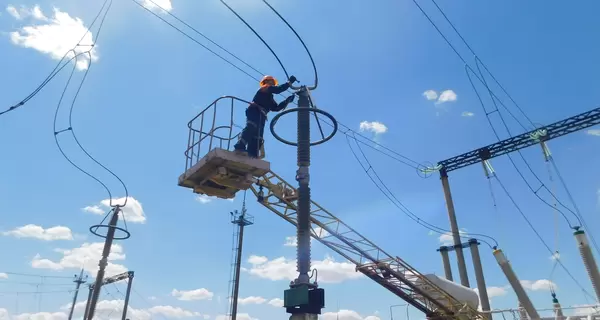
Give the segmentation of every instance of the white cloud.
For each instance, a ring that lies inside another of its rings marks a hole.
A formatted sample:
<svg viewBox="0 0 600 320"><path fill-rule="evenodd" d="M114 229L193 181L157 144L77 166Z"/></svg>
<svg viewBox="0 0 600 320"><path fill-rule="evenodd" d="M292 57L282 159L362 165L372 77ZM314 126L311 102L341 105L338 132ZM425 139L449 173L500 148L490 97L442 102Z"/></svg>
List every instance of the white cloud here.
<svg viewBox="0 0 600 320"><path fill-rule="evenodd" d="M555 291L557 289L557 285L551 281L546 279L541 279L539 280L534 281L528 280L522 280L520 281L523 287L528 290L537 291L550 291L552 287Z"/></svg>
<svg viewBox="0 0 600 320"><path fill-rule="evenodd" d="M581 305L572 305L575 309L574 314L577 316L587 316L591 314L600 314L600 310L596 305L588 304L583 304Z"/></svg>
<svg viewBox="0 0 600 320"><path fill-rule="evenodd" d="M247 261L252 265L250 269L244 270L252 275L275 281L282 280L294 280L297 276L296 265L296 261L292 259L288 259L281 257L271 260L265 257L252 255ZM331 257L327 257L323 260L312 260L312 268L318 269L318 283L338 283L343 281L361 278L362 274L355 271L355 265L347 262L337 262Z"/></svg>
<svg viewBox="0 0 600 320"><path fill-rule="evenodd" d="M7 279L8 277L9 276L5 273L1 273L0 271L0 279Z"/></svg>
<svg viewBox="0 0 600 320"><path fill-rule="evenodd" d="M143 0L142 4L149 9L159 12L163 10L159 9L161 8L167 11L171 11L173 9L172 2L171 0L153 0L151 1L147 0ZM153 1L154 3L151 2Z"/></svg>
<svg viewBox="0 0 600 320"><path fill-rule="evenodd" d="M280 307L280 308L284 306L284 300L279 298L274 298L269 301L268 304L275 307Z"/></svg>
<svg viewBox="0 0 600 320"><path fill-rule="evenodd" d="M98 215L107 213L107 211L100 208L99 206L95 205L93 206L87 206L82 209L84 212L88 212L93 214L97 214Z"/></svg>
<svg viewBox="0 0 600 320"><path fill-rule="evenodd" d="M462 112L461 116L466 117L473 117L475 114L473 112L467 111L463 111L465 112Z"/></svg>
<svg viewBox="0 0 600 320"><path fill-rule="evenodd" d="M240 305L257 304L262 304L268 301L267 300L267 299L257 296L248 296L250 297L242 298L238 298L238 302Z"/></svg>
<svg viewBox="0 0 600 320"><path fill-rule="evenodd" d="M31 48L48 55L53 59L60 60L66 53L68 60L76 55L73 52L77 54L87 52L90 54L81 54L77 59L77 69L82 70L87 69L91 61L97 61L99 57L93 41L93 36L91 32L86 33L87 29L80 18L73 18L67 13L54 8L54 16L50 19L46 17L40 8L36 6L32 9L28 9L24 8L17 12L13 6L12 9L7 8L10 14L17 19L23 19L30 16L36 21L36 23L26 26L17 31L10 33L10 37L13 44L27 48ZM76 46L79 40L85 35L79 46Z"/></svg>
<svg viewBox="0 0 600 320"><path fill-rule="evenodd" d="M63 320L68 318L66 313L62 312L56 312L52 313L48 312L40 312L36 313L25 313L17 315L12 317L13 320Z"/></svg>
<svg viewBox="0 0 600 320"><path fill-rule="evenodd" d="M207 204L213 201L214 200L219 200L220 198L213 196L209 196L202 194L203 195L198 195L195 197L196 201L197 201L203 204ZM228 201L232 202L235 200L233 199L225 199Z"/></svg>
<svg viewBox="0 0 600 320"><path fill-rule="evenodd" d="M200 300L212 300L214 293L204 288L192 290L187 291L174 289L172 290L171 295L179 300L185 301Z"/></svg>
<svg viewBox="0 0 600 320"><path fill-rule="evenodd" d="M441 234L438 239L442 246L449 246L453 245L453 237L451 232L448 232ZM462 229L464 230L459 230L459 234L462 236L467 236L466 230Z"/></svg>
<svg viewBox="0 0 600 320"><path fill-rule="evenodd" d="M38 5L36 5L31 9L29 9L23 6L19 9L11 5L6 6L6 11L17 20L23 20L23 19L31 16L35 18L36 19L44 21L49 19L43 14L43 13Z"/></svg>
<svg viewBox="0 0 600 320"><path fill-rule="evenodd" d="M452 102L457 100L457 96L455 92L452 90L446 90L442 92L441 92L438 99L436 103L440 104L443 103L448 102Z"/></svg>
<svg viewBox="0 0 600 320"><path fill-rule="evenodd" d="M438 95L436 91L432 90L428 90L424 92L423 95L426 99L431 101L432 100L436 100L438 97Z"/></svg>
<svg viewBox="0 0 600 320"><path fill-rule="evenodd" d="M321 320L380 320L380 318L376 316L371 316L363 317L358 313L355 311L342 309L337 312L328 312L323 314L318 318Z"/></svg>
<svg viewBox="0 0 600 320"><path fill-rule="evenodd" d="M590 135L596 136L600 136L600 129L590 129L589 131L588 129L586 133Z"/></svg>
<svg viewBox="0 0 600 320"><path fill-rule="evenodd" d="M98 263L101 258L104 242L97 242L95 243L83 243L80 247L68 250L64 249L55 249L54 251L63 255L63 256L58 262L43 258L38 254L32 259L31 266L35 268L58 270L69 269L79 269L83 267L85 271L94 274L98 271ZM116 264L111 261L124 260L126 256L123 252L123 247L118 244L113 244L111 248L111 252L108 258L109 262L106 268L106 277L122 273L127 271L126 267L120 264Z"/></svg>
<svg viewBox="0 0 600 320"><path fill-rule="evenodd" d="M194 317L198 317L202 315L197 312L188 311L183 309L179 307L168 306L162 305L164 306L153 306L147 310L152 314L157 314L162 315L169 318L179 318Z"/></svg>
<svg viewBox="0 0 600 320"><path fill-rule="evenodd" d="M22 19L21 16L21 15L17 9L14 6L10 5L6 7L6 11L12 16L16 19L18 20Z"/></svg>
<svg viewBox="0 0 600 320"><path fill-rule="evenodd" d="M127 222L138 223L146 223L146 218L145 213L142 204L138 200L132 197L128 197L125 204L126 197L112 199L112 205L119 205L126 204L126 207L121 207L121 211L119 215L119 219L121 220L125 219ZM100 205L87 206L81 209L86 212L98 215L103 215L109 212L111 203L110 199L105 199L100 202Z"/></svg>
<svg viewBox="0 0 600 320"><path fill-rule="evenodd" d="M495 297L499 297L508 294L508 289L510 288L509 286L499 287L489 286L491 287L487 287L488 298L491 299ZM478 287L474 289L474 291L479 295Z"/></svg>
<svg viewBox="0 0 600 320"><path fill-rule="evenodd" d="M386 125L380 122L376 121L368 122L370 121L362 121L359 126L360 131L368 131L373 133L377 135L385 133L388 129Z"/></svg>
<svg viewBox="0 0 600 320"><path fill-rule="evenodd" d="M128 319L147 320L151 320L156 314L162 318L172 318L176 319L194 317L202 317L201 313L186 310L178 307L165 305L153 306L147 309L136 309L130 304L128 308ZM103 320L111 320L120 319L123 310L124 300L102 300L97 303L94 319ZM87 301L83 301L76 304L74 310L74 315L79 316L83 315ZM71 305L69 304L60 308L66 311L70 309ZM30 319L33 320L48 320L46 319Z"/></svg>
<svg viewBox="0 0 600 320"><path fill-rule="evenodd" d="M240 320L259 320L257 319L252 317L247 313L238 313L237 315L237 319ZM217 320L230 320L231 318L231 317L223 315L219 315L214 319Z"/></svg>
<svg viewBox="0 0 600 320"><path fill-rule="evenodd" d="M3 232L3 235L8 236L13 236L19 238L33 238L41 240L49 241L58 240L73 240L73 236L71 231L68 227L60 226L51 227L45 230L43 227L32 224L29 224L24 226L16 228L14 230Z"/></svg>
<svg viewBox="0 0 600 320"><path fill-rule="evenodd" d="M209 203L216 197L212 197L205 195L198 195L196 198L197 201L203 204Z"/></svg>

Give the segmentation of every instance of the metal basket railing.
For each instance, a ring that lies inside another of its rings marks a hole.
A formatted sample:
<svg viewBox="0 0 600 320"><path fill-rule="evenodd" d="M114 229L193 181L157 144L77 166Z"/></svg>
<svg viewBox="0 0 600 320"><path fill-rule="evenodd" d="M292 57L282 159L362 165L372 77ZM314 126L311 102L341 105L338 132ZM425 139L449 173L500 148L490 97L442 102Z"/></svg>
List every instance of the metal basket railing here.
<svg viewBox="0 0 600 320"><path fill-rule="evenodd" d="M184 153L186 158L186 171L193 166L207 153L216 148L231 150L234 144L241 132L242 127L235 124L234 119L234 107L242 103L247 107L251 102L232 96L222 96L215 100L190 121L188 123L189 132L187 149ZM234 132L234 126L239 128L239 131Z"/></svg>

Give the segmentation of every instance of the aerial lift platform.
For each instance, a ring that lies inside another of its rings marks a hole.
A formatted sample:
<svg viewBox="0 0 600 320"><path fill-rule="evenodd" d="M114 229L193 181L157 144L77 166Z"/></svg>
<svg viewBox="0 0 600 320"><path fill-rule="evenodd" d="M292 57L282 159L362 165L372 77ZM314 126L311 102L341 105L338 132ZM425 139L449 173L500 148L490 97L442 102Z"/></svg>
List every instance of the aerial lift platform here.
<svg viewBox="0 0 600 320"><path fill-rule="evenodd" d="M185 172L177 179L180 186L192 189L195 193L227 199L234 198L237 192L250 189L254 193L261 204L290 223L297 226L298 222L298 190L293 186L270 170L270 163L264 160L264 149L259 159L253 159L234 151L233 146L241 133L234 134L233 127L242 128L236 123L245 123L244 110L250 102L231 96L224 96L216 100L188 123L189 133L188 146L185 152L186 161ZM311 200L310 233L313 238L355 264L358 271L421 311L431 320L445 320L450 319L471 320L484 318L477 310L477 306L457 297L445 290L397 256L392 256L377 246L315 202Z"/></svg>
<svg viewBox="0 0 600 320"><path fill-rule="evenodd" d="M178 179L178 185L184 187L192 189L196 193L226 199L232 199L238 191L249 189L256 179L270 172L270 163L264 160L264 147L259 158L251 158L244 154L232 150L234 145L238 138L239 134L233 135L233 129L236 125L234 120L244 123L246 119L234 119L234 106L241 110L251 102L230 96L225 96L217 99L188 123L189 133L188 147L185 152L186 160L186 170ZM220 131L228 131L227 136L220 136ZM225 125L216 126L217 121Z"/></svg>

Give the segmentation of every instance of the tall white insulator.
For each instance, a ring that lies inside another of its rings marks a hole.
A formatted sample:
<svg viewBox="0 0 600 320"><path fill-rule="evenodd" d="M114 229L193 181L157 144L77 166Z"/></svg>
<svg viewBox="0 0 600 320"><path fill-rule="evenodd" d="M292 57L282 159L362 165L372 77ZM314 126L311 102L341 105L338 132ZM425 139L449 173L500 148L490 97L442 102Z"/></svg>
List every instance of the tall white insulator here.
<svg viewBox="0 0 600 320"><path fill-rule="evenodd" d="M583 262L587 271L596 295L597 300L600 301L600 274L598 270L598 267L590 247L589 242L586 235L584 231L577 228L574 233Z"/></svg>
<svg viewBox="0 0 600 320"><path fill-rule="evenodd" d="M530 319L541 319L538 313L535 309L531 301L511 266L509 262L506 258L503 252L499 249L495 249L493 253L499 265L506 277L509 283L515 292L519 301L529 316Z"/></svg>

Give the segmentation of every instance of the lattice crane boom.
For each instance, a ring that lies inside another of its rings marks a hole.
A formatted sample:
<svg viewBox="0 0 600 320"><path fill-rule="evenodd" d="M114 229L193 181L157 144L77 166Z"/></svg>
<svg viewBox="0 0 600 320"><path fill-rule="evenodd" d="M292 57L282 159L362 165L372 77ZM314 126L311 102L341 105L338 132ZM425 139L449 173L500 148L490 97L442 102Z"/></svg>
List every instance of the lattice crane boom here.
<svg viewBox="0 0 600 320"><path fill-rule="evenodd" d="M403 260L389 254L336 217L313 200L311 216L311 233L312 237L355 264L357 270L393 293L427 315L430 319L481 319L480 313L456 299L433 283ZM269 172L256 180L256 184L250 188L264 206L293 225L297 224L296 204L297 192L295 188L274 172Z"/></svg>

